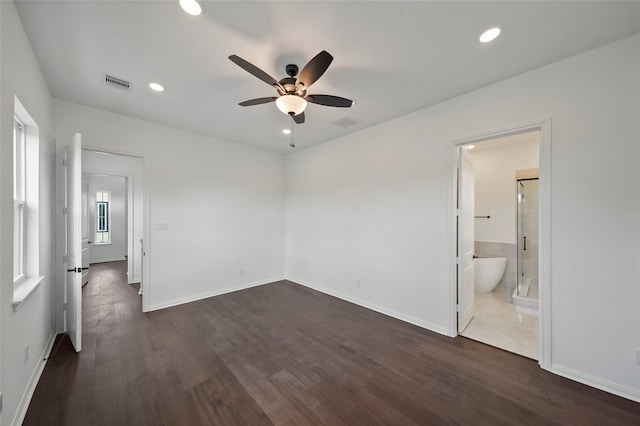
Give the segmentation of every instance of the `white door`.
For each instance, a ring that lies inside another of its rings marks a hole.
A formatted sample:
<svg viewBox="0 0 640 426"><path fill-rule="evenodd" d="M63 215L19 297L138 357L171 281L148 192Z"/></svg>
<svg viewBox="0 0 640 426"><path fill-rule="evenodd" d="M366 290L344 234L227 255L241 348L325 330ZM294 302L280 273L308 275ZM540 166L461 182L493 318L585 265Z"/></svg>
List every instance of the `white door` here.
<svg viewBox="0 0 640 426"><path fill-rule="evenodd" d="M81 189L81 203L82 215L81 214L82 225L82 286L87 285L89 278L90 254L89 228L88 201L88 192L89 184L82 176Z"/></svg>
<svg viewBox="0 0 640 426"><path fill-rule="evenodd" d="M74 347L77 352L81 351L82 291L82 222L81 169L81 135L76 132L66 150L66 244L64 260L65 276L65 330L69 336Z"/></svg>
<svg viewBox="0 0 640 426"><path fill-rule="evenodd" d="M458 266L457 276L458 280L458 332L461 333L468 325L474 315L474 266L473 262L474 246L474 196L474 168L472 156L465 147L459 148L458 177L458 242L457 246Z"/></svg>

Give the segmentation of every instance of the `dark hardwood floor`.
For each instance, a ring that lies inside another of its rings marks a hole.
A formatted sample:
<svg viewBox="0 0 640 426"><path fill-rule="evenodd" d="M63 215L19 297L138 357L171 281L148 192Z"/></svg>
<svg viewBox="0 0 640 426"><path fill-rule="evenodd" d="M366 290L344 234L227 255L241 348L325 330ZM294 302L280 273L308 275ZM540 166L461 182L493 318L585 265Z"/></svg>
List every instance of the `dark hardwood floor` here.
<svg viewBox="0 0 640 426"><path fill-rule="evenodd" d="M89 285L84 288L83 352L76 354L65 336L54 357L49 360L34 395L24 425L347 425L406 424L533 425L550 424L583 425L640 425L640 405L542 371L534 361L463 338L450 339L286 281L245 290L143 315L138 287L125 284L126 262L92 265Z"/></svg>

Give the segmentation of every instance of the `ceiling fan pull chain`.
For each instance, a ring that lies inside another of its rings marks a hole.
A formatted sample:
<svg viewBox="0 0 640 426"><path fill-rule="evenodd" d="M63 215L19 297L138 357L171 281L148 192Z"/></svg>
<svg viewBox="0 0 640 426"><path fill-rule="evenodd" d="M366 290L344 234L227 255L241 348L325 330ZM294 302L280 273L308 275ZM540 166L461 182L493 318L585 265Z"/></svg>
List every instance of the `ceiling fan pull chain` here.
<svg viewBox="0 0 640 426"><path fill-rule="evenodd" d="M293 114L290 114L291 120L291 130L290 135L291 133L291 138L290 147L294 148L295 147L294 140L294 133L295 123L293 118Z"/></svg>

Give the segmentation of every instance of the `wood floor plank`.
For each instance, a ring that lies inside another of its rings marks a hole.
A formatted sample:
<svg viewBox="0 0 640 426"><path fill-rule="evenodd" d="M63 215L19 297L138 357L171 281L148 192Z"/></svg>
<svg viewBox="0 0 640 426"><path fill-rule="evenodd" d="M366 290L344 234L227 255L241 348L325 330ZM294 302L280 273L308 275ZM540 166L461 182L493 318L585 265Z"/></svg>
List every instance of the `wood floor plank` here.
<svg viewBox="0 0 640 426"><path fill-rule="evenodd" d="M61 340L56 353L49 359L31 402L23 425L168 425L439 425L443 424L484 425L640 425L640 405L543 371L534 361L463 338L451 339L284 280L143 315L137 285L126 284L126 261L91 265L89 284L83 290L83 352L75 353L67 336Z"/></svg>

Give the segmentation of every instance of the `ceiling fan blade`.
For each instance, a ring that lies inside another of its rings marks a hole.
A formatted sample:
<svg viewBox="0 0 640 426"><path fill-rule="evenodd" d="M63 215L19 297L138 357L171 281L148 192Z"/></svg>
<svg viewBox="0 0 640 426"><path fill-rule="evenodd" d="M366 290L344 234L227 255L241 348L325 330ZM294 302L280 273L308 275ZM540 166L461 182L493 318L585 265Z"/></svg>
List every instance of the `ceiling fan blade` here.
<svg viewBox="0 0 640 426"><path fill-rule="evenodd" d="M308 95L304 98L309 102L321 105L333 107L350 107L354 104L352 100L336 96L328 95Z"/></svg>
<svg viewBox="0 0 640 426"><path fill-rule="evenodd" d="M303 112L301 113L293 116L293 120L298 124L301 124L305 122L305 113Z"/></svg>
<svg viewBox="0 0 640 426"><path fill-rule="evenodd" d="M268 84L284 91L284 89L277 80L276 80L268 74L259 68L245 60L236 55L232 55L228 58L236 64L249 73Z"/></svg>
<svg viewBox="0 0 640 426"><path fill-rule="evenodd" d="M307 88L309 87L322 76L332 62L333 58L331 54L323 50L307 63L299 74L296 81L296 85L303 84Z"/></svg>
<svg viewBox="0 0 640 426"><path fill-rule="evenodd" d="M262 98L258 98L245 101L244 101L238 104L241 106L250 106L268 103L275 101L278 97L264 97Z"/></svg>

